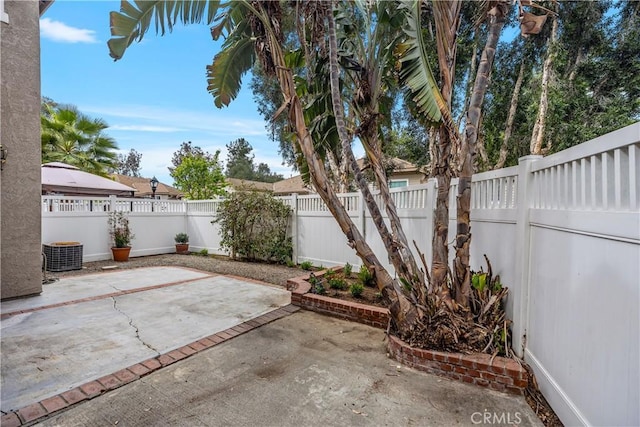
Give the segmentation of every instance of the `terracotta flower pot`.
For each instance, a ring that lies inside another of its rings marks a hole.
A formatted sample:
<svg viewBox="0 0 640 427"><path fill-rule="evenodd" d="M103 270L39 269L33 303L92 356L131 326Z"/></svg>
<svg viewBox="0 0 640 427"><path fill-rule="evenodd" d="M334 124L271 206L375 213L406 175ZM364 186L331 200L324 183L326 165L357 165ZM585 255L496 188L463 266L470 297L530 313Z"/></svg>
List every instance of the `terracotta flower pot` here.
<svg viewBox="0 0 640 427"><path fill-rule="evenodd" d="M189 244L187 243L181 244L183 243L177 243L179 244L175 244L176 249L176 253L180 254L184 254L188 253Z"/></svg>
<svg viewBox="0 0 640 427"><path fill-rule="evenodd" d="M111 250L112 250L113 260L117 262L125 262L129 260L130 250L131 252L131 247L126 247L122 248L112 247Z"/></svg>

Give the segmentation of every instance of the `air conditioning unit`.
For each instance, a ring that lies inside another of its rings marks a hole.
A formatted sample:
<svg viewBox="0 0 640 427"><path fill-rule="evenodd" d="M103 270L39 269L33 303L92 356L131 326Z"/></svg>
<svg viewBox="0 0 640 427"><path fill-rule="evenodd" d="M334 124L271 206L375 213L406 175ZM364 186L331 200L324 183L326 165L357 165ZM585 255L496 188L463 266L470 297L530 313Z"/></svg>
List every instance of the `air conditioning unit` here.
<svg viewBox="0 0 640 427"><path fill-rule="evenodd" d="M45 256L45 267L47 271L57 272L82 269L83 249L83 245L78 242L55 242L50 244L43 244L43 252Z"/></svg>

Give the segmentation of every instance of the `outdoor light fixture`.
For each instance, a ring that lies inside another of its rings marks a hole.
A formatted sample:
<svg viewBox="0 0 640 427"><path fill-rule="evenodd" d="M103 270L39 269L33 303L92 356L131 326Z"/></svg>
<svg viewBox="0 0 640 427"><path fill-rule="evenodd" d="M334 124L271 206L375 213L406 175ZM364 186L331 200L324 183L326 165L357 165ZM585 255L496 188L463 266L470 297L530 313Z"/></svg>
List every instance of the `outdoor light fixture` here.
<svg viewBox="0 0 640 427"><path fill-rule="evenodd" d="M155 199L155 193L159 182L155 176L150 180L150 184L152 192L152 198Z"/></svg>

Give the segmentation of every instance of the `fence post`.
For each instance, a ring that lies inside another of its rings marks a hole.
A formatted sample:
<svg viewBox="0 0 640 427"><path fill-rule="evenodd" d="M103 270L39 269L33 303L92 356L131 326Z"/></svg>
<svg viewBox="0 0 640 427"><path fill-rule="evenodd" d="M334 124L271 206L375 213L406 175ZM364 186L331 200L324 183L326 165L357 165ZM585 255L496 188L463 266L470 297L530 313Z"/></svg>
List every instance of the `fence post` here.
<svg viewBox="0 0 640 427"><path fill-rule="evenodd" d="M515 263L515 275L517 282L513 287L513 341L512 346L514 350L520 357L524 357L525 336L527 332L529 312L530 263L531 255L530 228L530 209L533 198L533 178L531 171L533 164L544 156L530 155L519 159L518 168L517 193L516 232L515 248L516 252Z"/></svg>
<svg viewBox="0 0 640 427"><path fill-rule="evenodd" d="M292 262L298 265L298 205L297 200L298 194L294 192L291 196L291 205L292 211L291 228L292 250Z"/></svg>
<svg viewBox="0 0 640 427"><path fill-rule="evenodd" d="M116 209L116 203L117 197L114 195L109 195L109 212L114 212Z"/></svg>
<svg viewBox="0 0 640 427"><path fill-rule="evenodd" d="M368 244L367 240L366 225L366 212L364 198L362 192L358 192L359 197L358 200L358 228L364 239Z"/></svg>

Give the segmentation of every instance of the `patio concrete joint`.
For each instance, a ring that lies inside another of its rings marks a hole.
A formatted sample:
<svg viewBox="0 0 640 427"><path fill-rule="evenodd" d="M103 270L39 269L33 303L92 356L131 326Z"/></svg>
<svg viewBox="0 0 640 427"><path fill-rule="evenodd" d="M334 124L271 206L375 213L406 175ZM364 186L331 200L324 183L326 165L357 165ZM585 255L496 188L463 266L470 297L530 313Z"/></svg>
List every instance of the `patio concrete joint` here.
<svg viewBox="0 0 640 427"><path fill-rule="evenodd" d="M146 347L155 352L157 356L160 356L160 352L155 348L143 340L140 336L139 332L139 328L133 323L133 319L119 308L117 305L117 300L115 296L112 296L113 304L113 308L119 313L123 315L129 320L128 325L134 329L136 338Z"/></svg>

